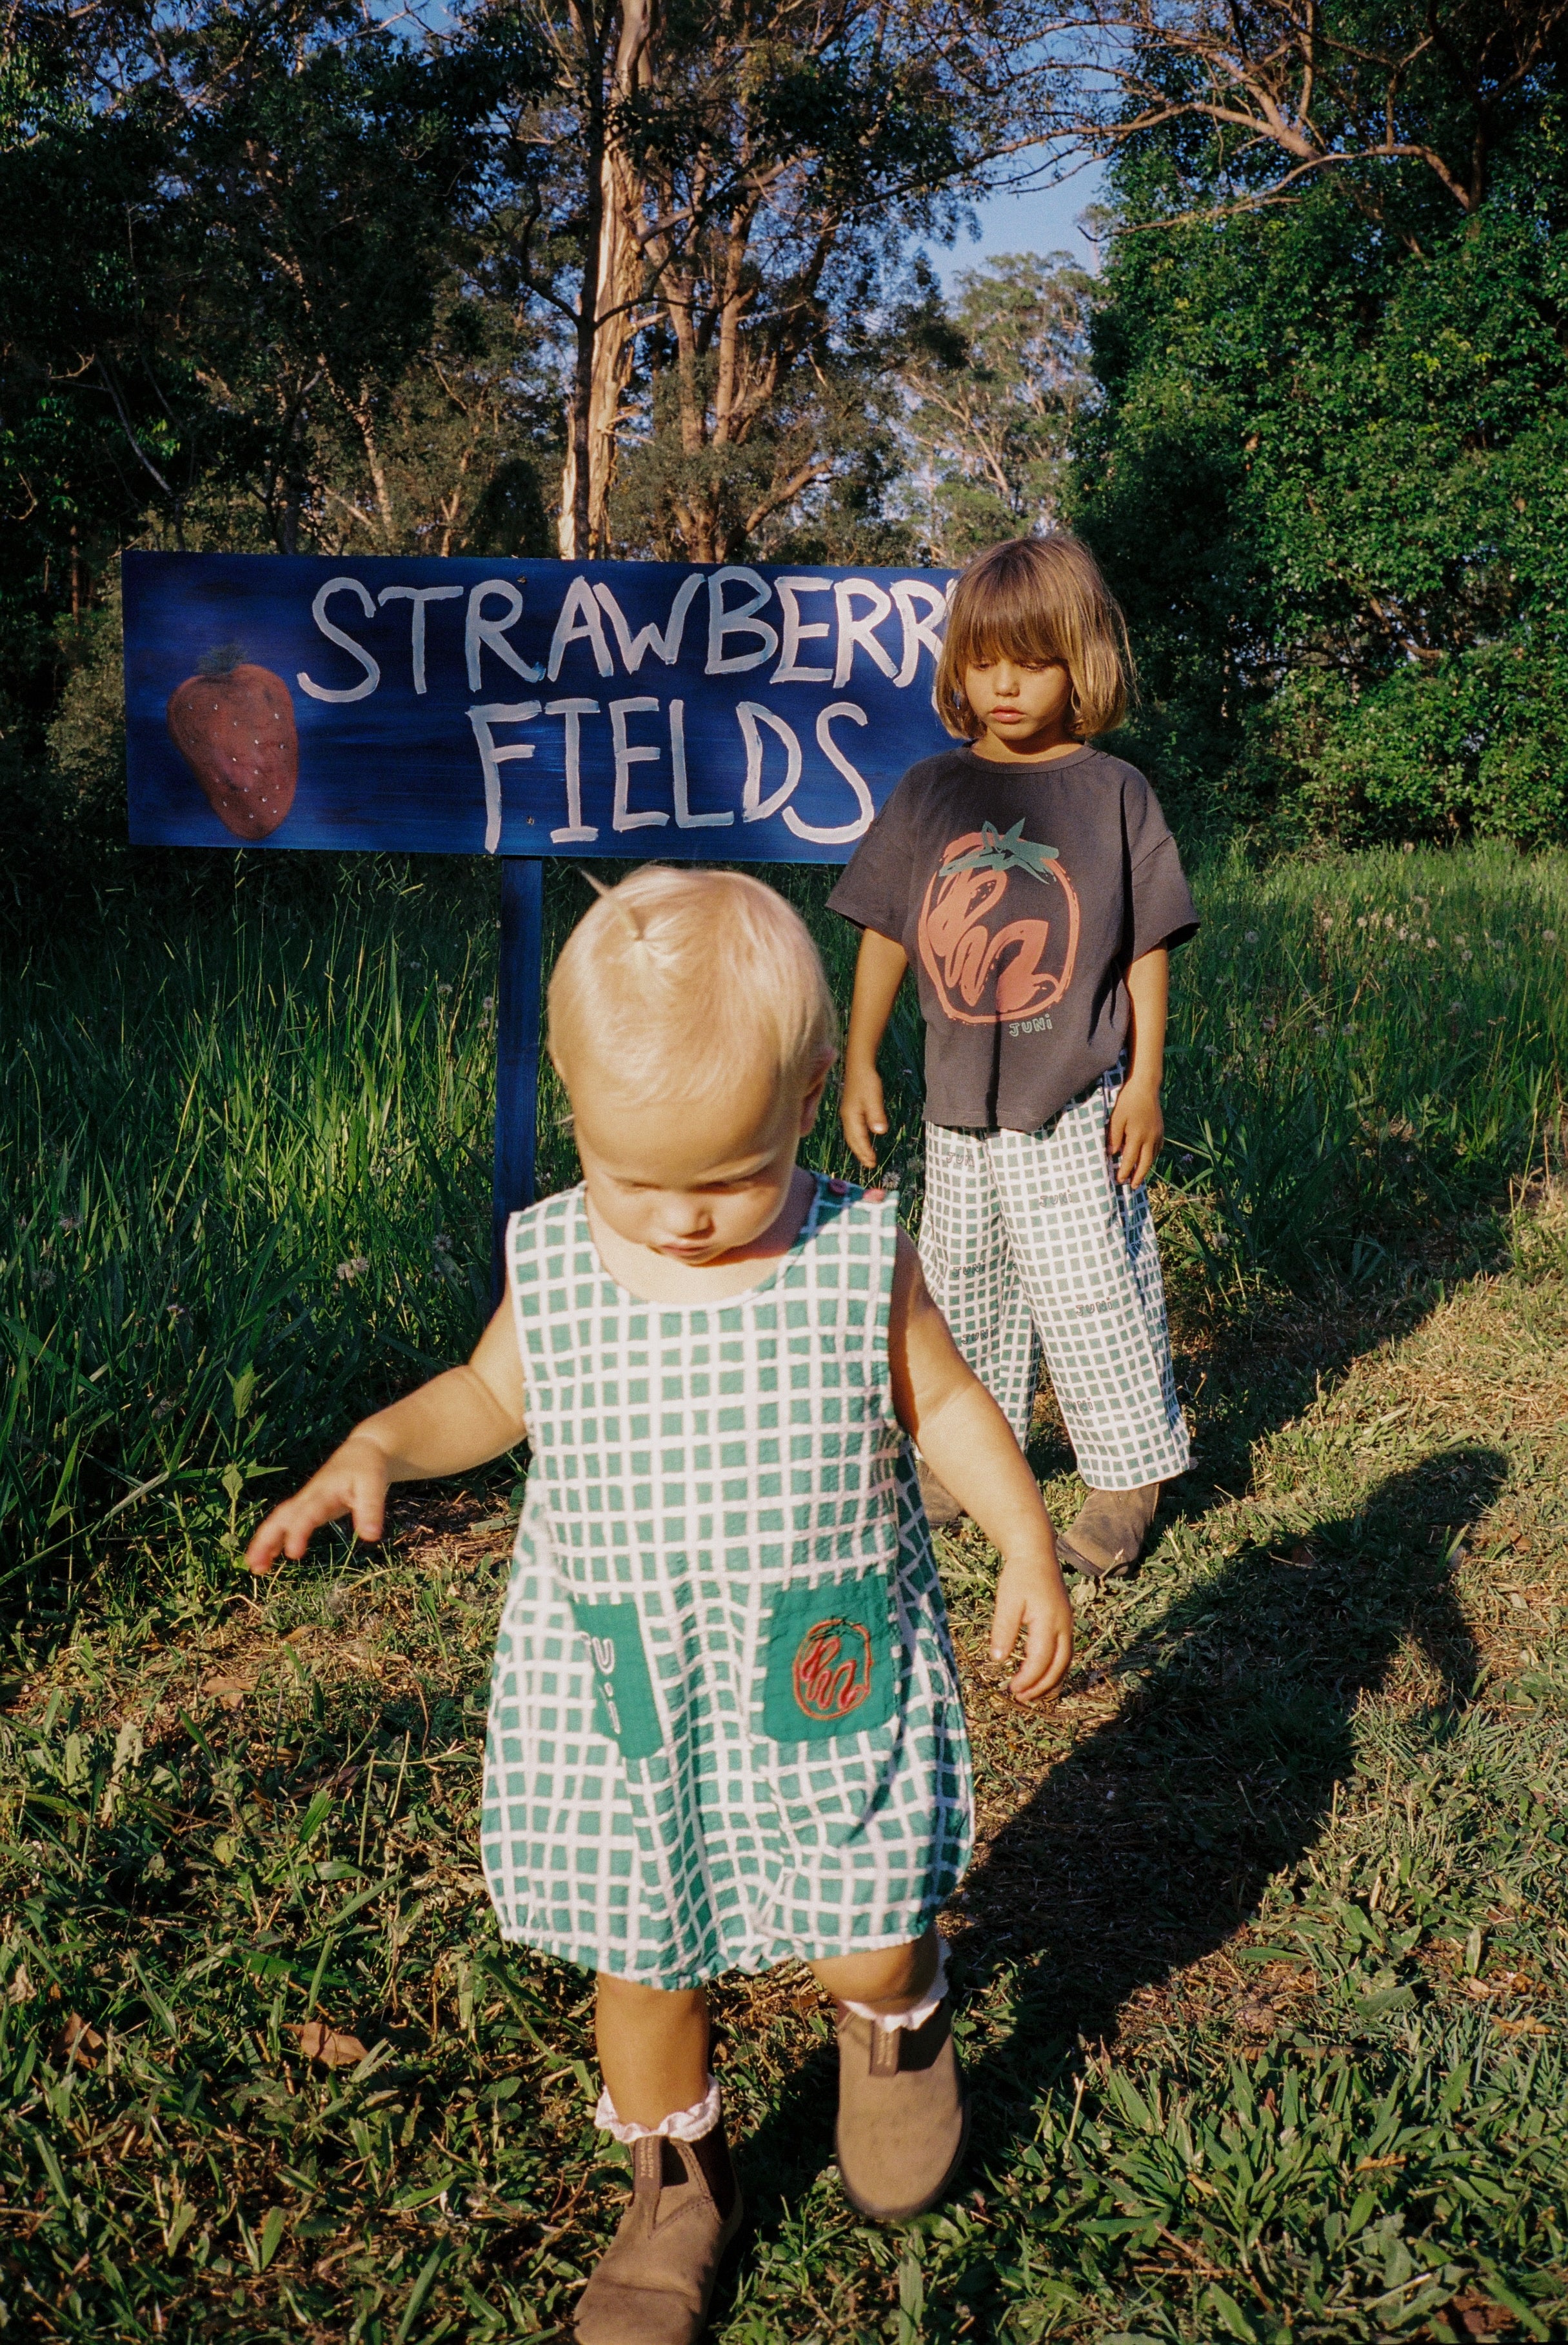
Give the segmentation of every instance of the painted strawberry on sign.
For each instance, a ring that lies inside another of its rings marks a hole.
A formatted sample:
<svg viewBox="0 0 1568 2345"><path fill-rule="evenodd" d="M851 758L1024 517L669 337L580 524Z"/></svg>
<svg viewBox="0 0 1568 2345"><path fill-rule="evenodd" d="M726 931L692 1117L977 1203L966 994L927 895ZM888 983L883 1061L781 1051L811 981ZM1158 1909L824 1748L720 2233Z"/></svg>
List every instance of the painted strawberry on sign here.
<svg viewBox="0 0 1568 2345"><path fill-rule="evenodd" d="M293 803L298 773L298 738L292 701L286 683L272 671L244 660L238 646L228 645L201 661L197 674L180 684L168 700L167 730L220 820L237 838L255 842L269 836L284 821Z"/></svg>

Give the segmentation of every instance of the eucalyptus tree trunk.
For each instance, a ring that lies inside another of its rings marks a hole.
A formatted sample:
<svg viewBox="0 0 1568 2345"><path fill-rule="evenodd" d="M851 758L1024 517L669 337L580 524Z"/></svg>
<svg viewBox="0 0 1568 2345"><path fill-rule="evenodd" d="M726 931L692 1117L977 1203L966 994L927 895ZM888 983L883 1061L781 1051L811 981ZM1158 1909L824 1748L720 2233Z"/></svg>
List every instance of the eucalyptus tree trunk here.
<svg viewBox="0 0 1568 2345"><path fill-rule="evenodd" d="M652 82L657 33L656 0L622 0L614 62L607 90L598 72L592 78L585 124L589 132L588 255L578 317L569 443L561 486L557 540L564 558L602 557L611 546L608 502L615 468L622 404L634 359L635 311L646 282L642 238L643 182L626 147L621 110ZM597 27L575 7L584 47L605 36L609 20Z"/></svg>

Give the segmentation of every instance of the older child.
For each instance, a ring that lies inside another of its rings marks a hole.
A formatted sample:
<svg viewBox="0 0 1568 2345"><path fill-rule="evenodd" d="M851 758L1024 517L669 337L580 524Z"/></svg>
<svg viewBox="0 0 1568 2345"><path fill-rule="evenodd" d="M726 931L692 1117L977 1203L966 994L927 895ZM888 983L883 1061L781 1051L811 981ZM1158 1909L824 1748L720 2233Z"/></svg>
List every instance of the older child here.
<svg viewBox="0 0 1568 2345"><path fill-rule="evenodd" d="M707 2060L706 1980L800 1958L839 2004L838 2169L851 2202L872 2219L900 2220L935 2202L958 2163L967 2124L933 1918L964 1871L972 1831L967 1745L941 1597L906 1437L913 1436L1002 1552L990 1650L1001 1663L1026 1639L1010 1690L1030 1703L1057 1685L1070 1661L1071 1618L1039 1494L1001 1413L956 1354L890 1203L797 1166L835 1054L833 1014L818 958L798 917L762 884L734 874L646 868L601 898L568 941L550 987L550 1050L570 1095L584 1183L514 1217L508 1234L509 1294L470 1361L360 1425L309 1484L262 1524L248 1558L260 1570L346 1512L363 1538L379 1538L389 1483L465 1470L529 1438L533 1453L493 1675L482 1830L484 1861L503 1936L596 1971L601 2125L632 2147L633 2198L576 2315L583 2345L679 2345L696 2335L741 2208Z"/></svg>
<svg viewBox="0 0 1568 2345"><path fill-rule="evenodd" d="M926 1189L919 1250L929 1290L966 1358L996 1398L1020 1445L1027 1439L1042 1346L1088 1497L1063 1542L1063 1560L1096 1578L1133 1565L1154 1518L1161 1483L1189 1464L1188 1435L1176 1396L1156 1240L1142 1185L1164 1137L1160 1104L1169 954L1198 925L1175 843L1144 776L1087 741L1121 723L1126 706L1125 626L1088 550L1069 534L998 544L971 562L956 583L935 689L938 714L963 746L912 766L857 848L829 901L863 929L843 1081L841 1119L851 1150L869 1168L887 1122L875 1058L902 978L914 966L926 1029ZM921 1482L933 1518L950 1521L964 1509L933 1458Z"/></svg>

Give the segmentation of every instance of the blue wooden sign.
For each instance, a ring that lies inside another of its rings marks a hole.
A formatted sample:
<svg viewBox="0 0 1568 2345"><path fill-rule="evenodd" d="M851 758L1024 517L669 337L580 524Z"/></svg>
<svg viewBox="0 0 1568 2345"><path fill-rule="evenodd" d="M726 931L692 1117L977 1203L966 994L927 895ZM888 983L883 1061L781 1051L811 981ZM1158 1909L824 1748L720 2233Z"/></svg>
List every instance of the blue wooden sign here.
<svg viewBox="0 0 1568 2345"><path fill-rule="evenodd" d="M541 991L542 858L558 855L717 861L843 862L908 764L946 743L931 702L949 574L898 570L127 553L123 563L130 837L137 844L497 855L502 866L491 1282L499 1300L506 1216L533 1198Z"/></svg>
<svg viewBox="0 0 1568 2345"><path fill-rule="evenodd" d="M374 559L129 553L124 563L126 677L131 838L140 844L481 853L509 857L623 857L730 861L842 862L909 763L946 743L931 702L947 573L464 559Z"/></svg>

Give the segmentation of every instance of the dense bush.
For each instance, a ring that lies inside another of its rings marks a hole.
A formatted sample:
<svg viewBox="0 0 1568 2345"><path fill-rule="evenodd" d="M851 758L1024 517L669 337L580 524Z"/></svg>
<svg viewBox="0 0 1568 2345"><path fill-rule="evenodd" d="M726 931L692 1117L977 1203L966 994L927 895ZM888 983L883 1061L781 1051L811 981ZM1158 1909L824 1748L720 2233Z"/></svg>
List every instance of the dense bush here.
<svg viewBox="0 0 1568 2345"><path fill-rule="evenodd" d="M1095 365L1105 397L1084 431L1075 516L1103 553L1132 619L1147 691L1138 746L1173 798L1193 811L1344 843L1496 835L1531 845L1568 835L1568 264L1561 117L1552 107L1497 165L1487 198L1474 214L1418 188L1372 208L1345 178L1280 207L1172 227L1140 226L1194 198L1190 160L1158 146L1125 161L1119 174L1129 228L1117 238L1095 328Z"/></svg>

